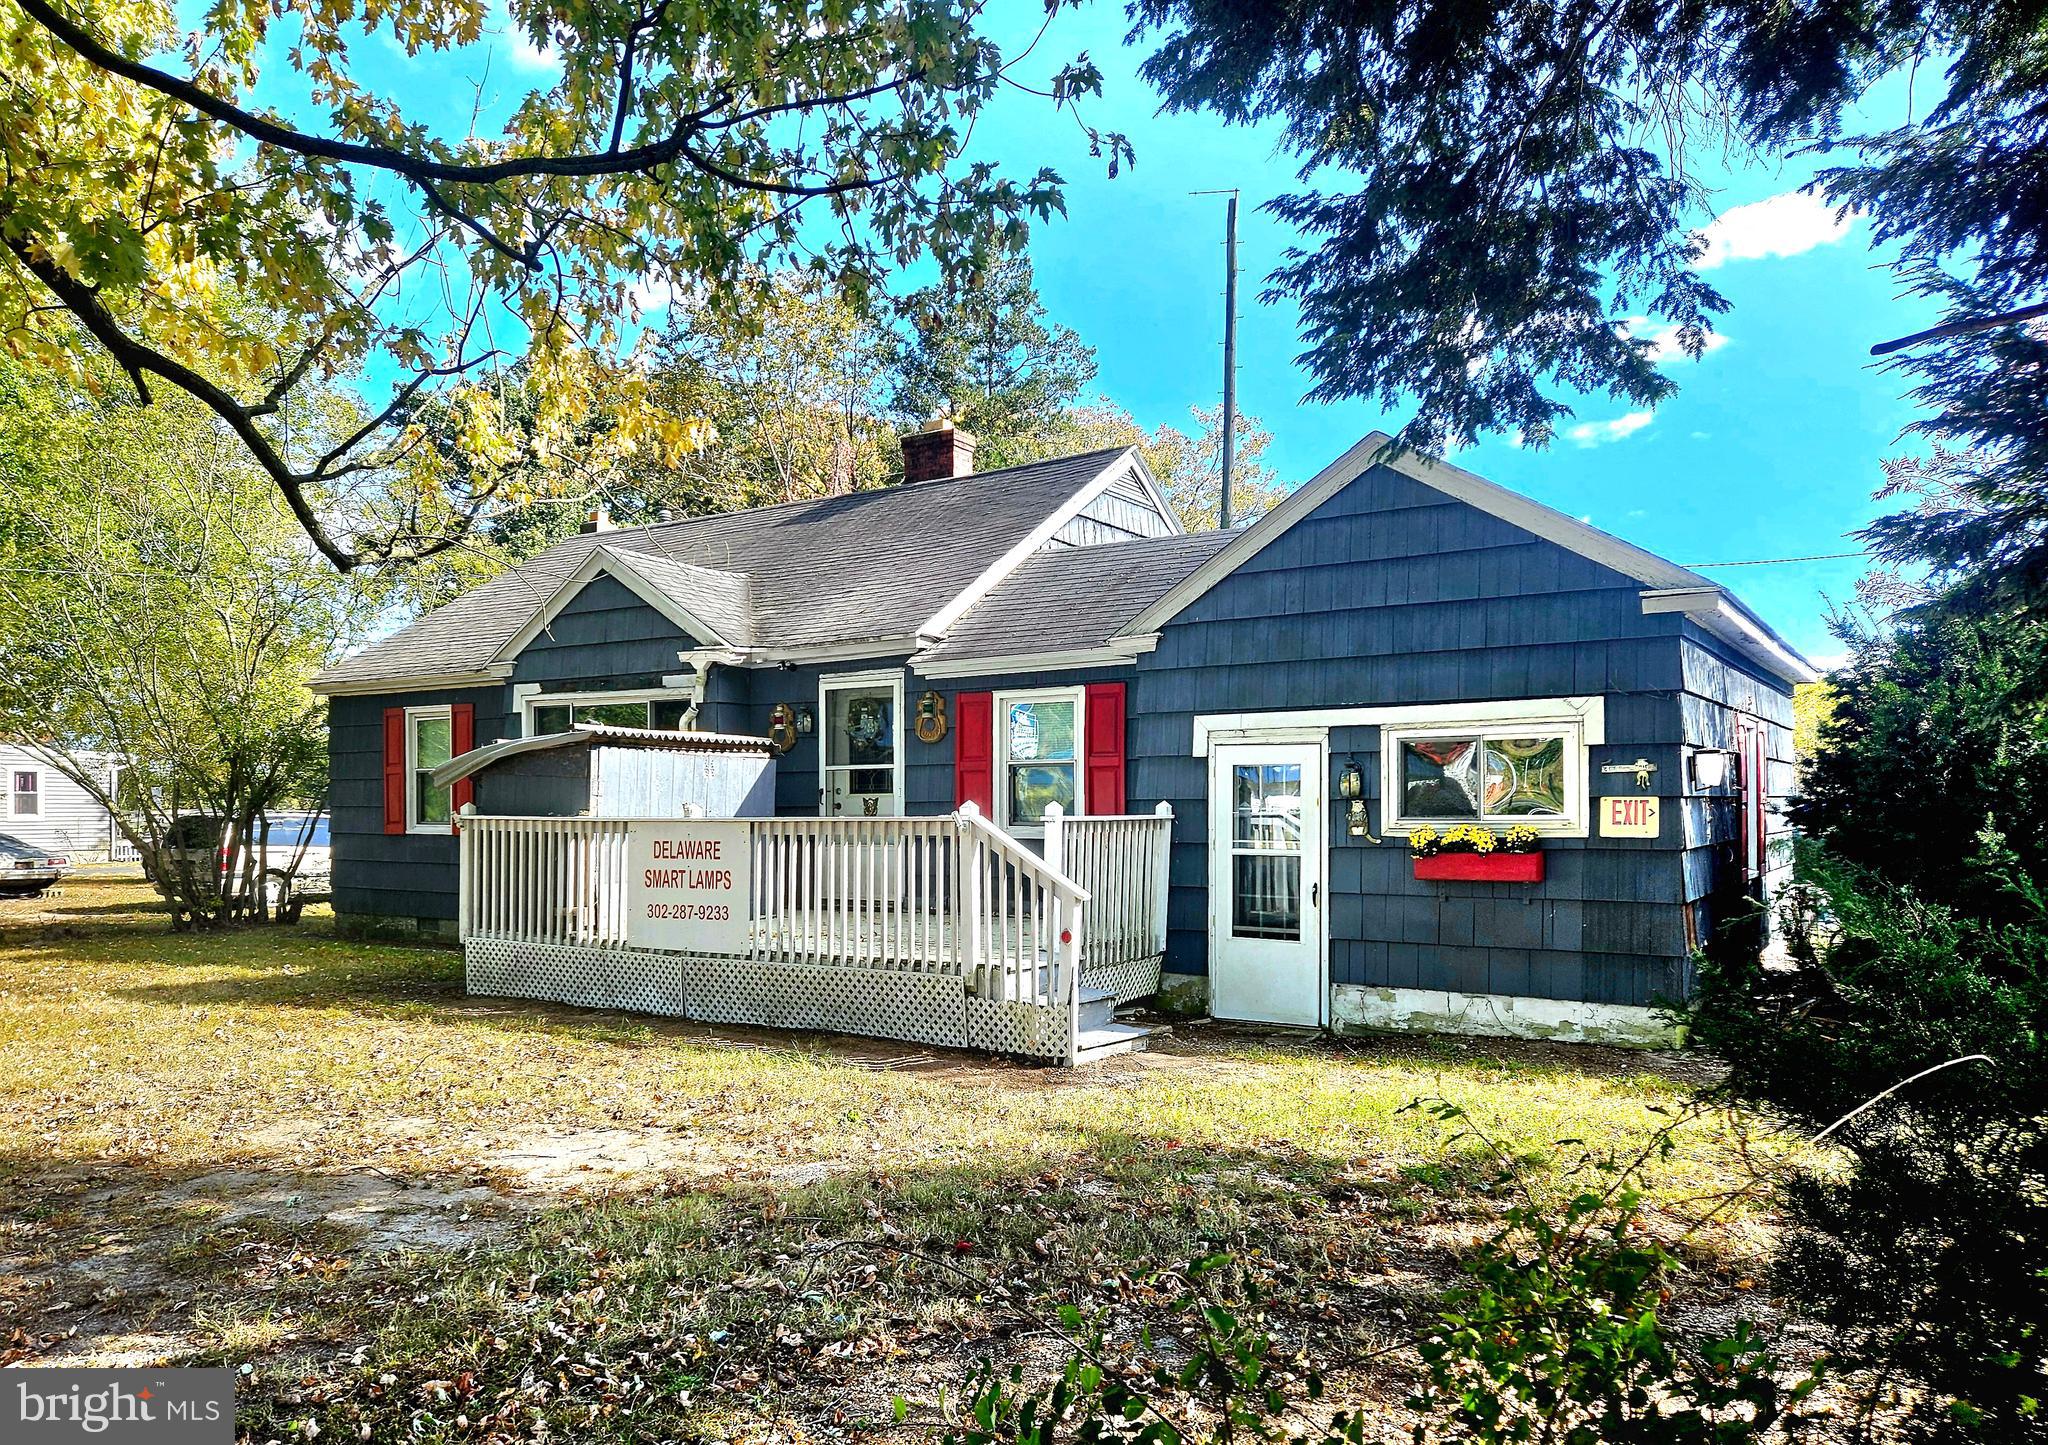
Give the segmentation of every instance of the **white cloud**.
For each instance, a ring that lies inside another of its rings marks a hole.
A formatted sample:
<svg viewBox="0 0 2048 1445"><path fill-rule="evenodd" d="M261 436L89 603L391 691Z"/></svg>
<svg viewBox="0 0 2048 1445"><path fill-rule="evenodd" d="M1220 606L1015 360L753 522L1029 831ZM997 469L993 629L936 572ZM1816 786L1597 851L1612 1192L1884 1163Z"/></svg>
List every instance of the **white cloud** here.
<svg viewBox="0 0 2048 1445"><path fill-rule="evenodd" d="M1796 255L1843 239L1855 223L1855 216L1837 219L1834 207L1822 197L1796 190L1728 210L1705 226L1706 250L1696 266L1709 270L1730 261Z"/></svg>
<svg viewBox="0 0 2048 1445"><path fill-rule="evenodd" d="M1633 316L1624 319L1620 328L1624 336L1646 340L1651 344L1650 358L1654 364L1689 359L1680 342L1678 335L1679 328L1675 323L1653 321L1648 317ZM1725 346L1729 339L1718 331L1705 335L1701 355L1702 359Z"/></svg>
<svg viewBox="0 0 2048 1445"><path fill-rule="evenodd" d="M1823 672L1831 672L1848 664L1851 656L1847 650L1822 653L1806 653L1807 660L1813 663L1816 668Z"/></svg>
<svg viewBox="0 0 2048 1445"><path fill-rule="evenodd" d="M1649 426L1654 419L1654 412L1639 410L1611 420L1580 423L1565 430L1565 437L1579 447L1589 448L1624 439Z"/></svg>
<svg viewBox="0 0 2048 1445"><path fill-rule="evenodd" d="M492 7L493 25L490 32L494 49L511 61L515 68L532 71L561 69L559 57L553 48L543 48L534 44L525 27L513 18L507 5L501 1Z"/></svg>

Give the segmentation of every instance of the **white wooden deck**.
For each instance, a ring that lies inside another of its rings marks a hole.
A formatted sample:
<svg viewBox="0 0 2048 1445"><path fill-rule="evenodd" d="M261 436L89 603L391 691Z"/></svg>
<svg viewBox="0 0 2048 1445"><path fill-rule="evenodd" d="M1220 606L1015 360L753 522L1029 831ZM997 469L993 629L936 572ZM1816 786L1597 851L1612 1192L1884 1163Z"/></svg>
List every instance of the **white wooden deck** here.
<svg viewBox="0 0 2048 1445"><path fill-rule="evenodd" d="M1156 992L1163 949L1172 814L1163 806L1155 815L1048 819L1045 857L1034 855L973 811L911 819L759 819L746 823L752 878L743 951L649 950L629 942L627 899L627 820L469 817L462 820L462 933L470 991L787 1028L843 1032L1071 1062L1085 1058L1110 1005Z"/></svg>

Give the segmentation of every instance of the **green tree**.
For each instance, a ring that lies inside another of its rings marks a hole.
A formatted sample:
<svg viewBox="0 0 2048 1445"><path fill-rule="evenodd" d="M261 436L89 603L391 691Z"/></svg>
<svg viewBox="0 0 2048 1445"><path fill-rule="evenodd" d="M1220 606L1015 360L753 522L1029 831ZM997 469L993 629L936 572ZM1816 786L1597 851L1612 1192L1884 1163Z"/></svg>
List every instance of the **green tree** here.
<svg viewBox="0 0 2048 1445"><path fill-rule="evenodd" d="M1911 889L1923 900L1997 917L2009 909L2004 871L2015 866L2038 886L2048 890L2048 838L2040 824L2048 814L2048 625L2020 615L1984 619L1946 608L1880 628L1864 618L1844 618L1839 630L1851 647L1850 659L1830 675L1833 713L1820 727L1818 751L1806 764L1791 811L1794 822L1836 857Z"/></svg>
<svg viewBox="0 0 2048 1445"><path fill-rule="evenodd" d="M850 289L926 256L946 274L979 267L1060 207L1060 179L1048 168L1016 180L964 155L973 119L1001 84L1006 60L979 27L980 6L948 0L682 6L638 0L510 0L510 34L552 63L502 122L444 134L420 120L412 100L466 82L493 8L480 2L329 3L289 12L224 2L184 17L169 0L0 0L0 335L9 349L68 366L73 323L103 346L141 397L166 387L194 397L241 441L319 551L338 567L420 558L454 547L490 517L531 500L500 464L515 459L495 390L478 379L523 359L539 402L530 429L550 451L570 444L594 410L593 366L622 346L649 285L724 299L750 267L799 260ZM300 389L361 375L396 378L356 429L310 447L284 422ZM683 450L700 435L687 417L660 417L648 405L618 412L598 440ZM453 467L404 420L432 392L460 411L467 467ZM402 91L366 85L355 56L382 41L399 46L419 67ZM1095 68L1079 60L1054 78L1061 106L1100 86ZM218 307L224 287L291 324L275 329ZM377 491L378 508L356 495L357 478L396 470L408 486Z"/></svg>
<svg viewBox="0 0 2048 1445"><path fill-rule="evenodd" d="M894 410L907 421L947 414L978 437L977 467L990 470L1033 458L1046 438L1058 435L1064 413L1096 373L1095 352L1070 328L1049 322L1037 292L1030 260L1012 254L960 276L943 279L902 299L897 308L903 329L895 363Z"/></svg>
<svg viewBox="0 0 2048 1445"><path fill-rule="evenodd" d="M808 272L786 271L759 280L756 303L740 313L683 299L672 305L668 324L651 361L657 385L675 390L674 404L706 419L715 434L674 468L672 492L660 505L695 513L797 500L879 485L900 468L896 425L886 414L885 382L894 340L877 306L838 291Z"/></svg>
<svg viewBox="0 0 2048 1445"><path fill-rule="evenodd" d="M2009 577L2030 598L2048 588L2048 381L2041 334L2024 324L2048 299L2048 80L2040 6L2022 0L1701 4L1588 0L1448 8L1425 0L1369 0L1363 6L1277 0L1135 0L1133 39L1156 47L1141 69L1173 111L1207 110L1233 124L1277 124L1305 185L1270 208L1310 237L1269 278L1268 298L1300 304L1316 398L1371 397L1416 411L1402 439L1436 452L1497 430L1542 445L1582 392L1653 407L1674 389L1637 317L1650 316L1695 356L1727 303L1699 269L1708 197L1694 170L1703 153L1772 162L1817 144L1839 160L1818 183L1830 201L1867 210L1877 242L1897 246L1906 288L1944 303L1945 326L1897 355L1930 411L1921 429L1956 448L1948 479L1961 506L1889 520L1870 535L1887 556L1930 559L1950 572ZM1877 134L1845 135L1853 107L1881 82L1911 73L1919 100L1909 121Z"/></svg>
<svg viewBox="0 0 2048 1445"><path fill-rule="evenodd" d="M172 905L174 925L217 924L266 910L265 858L256 821L274 806L318 804L325 792L326 717L305 682L370 624L377 601L317 557L271 483L236 440L200 404L177 396L140 408L109 384L94 395L28 363L0 360L0 675L0 733L37 743L57 767L109 808ZM222 822L228 866L219 869L212 850L166 849L173 818L190 812ZM125 760L123 797L110 797L94 756L112 753ZM300 395L291 421L309 430L332 429L309 411L313 397Z"/></svg>
<svg viewBox="0 0 2048 1445"><path fill-rule="evenodd" d="M1219 521L1221 406L1189 408L1196 427L1191 433L1165 423L1146 433L1126 410L1103 396L1068 409L1050 430L1014 444L1014 460L1031 460L1114 446L1136 446L1185 527L1191 531L1213 530ZM1237 414L1233 486L1233 516L1240 524L1263 514L1289 490L1263 458L1273 438L1257 417Z"/></svg>

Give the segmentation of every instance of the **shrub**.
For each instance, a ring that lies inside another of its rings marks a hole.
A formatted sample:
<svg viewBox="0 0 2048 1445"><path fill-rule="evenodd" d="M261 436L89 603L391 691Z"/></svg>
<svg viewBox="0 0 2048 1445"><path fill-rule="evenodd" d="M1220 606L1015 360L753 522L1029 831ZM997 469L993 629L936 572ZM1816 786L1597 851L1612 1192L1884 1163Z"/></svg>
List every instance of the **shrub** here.
<svg viewBox="0 0 2048 1445"><path fill-rule="evenodd" d="M1731 1062L1731 1089L1819 1129L1923 1070L1973 1054L1990 1057L1922 1077L1832 1132L1847 1154L1845 1170L1798 1177L1788 1197L1797 1225L1781 1261L1786 1283L1834 1333L1832 1348L1863 1380L1861 1430L1874 1434L1882 1421L1924 1440L2048 1439L2041 1403L2048 1395L2048 1046L2048 917L2023 867L1986 843L1977 893L1999 909L1996 915L1958 911L1840 860L1815 859L1786 919L1797 932L1790 969L1722 958L1706 967L1692 1020L1700 1038Z"/></svg>

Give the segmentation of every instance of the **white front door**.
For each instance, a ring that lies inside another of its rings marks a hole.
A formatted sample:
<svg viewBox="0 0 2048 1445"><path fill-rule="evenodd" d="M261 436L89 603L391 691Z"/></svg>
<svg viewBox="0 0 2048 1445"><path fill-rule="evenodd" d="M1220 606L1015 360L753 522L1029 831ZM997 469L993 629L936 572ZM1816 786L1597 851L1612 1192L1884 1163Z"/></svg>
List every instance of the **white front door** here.
<svg viewBox="0 0 2048 1445"><path fill-rule="evenodd" d="M1318 743L1216 745L1212 750L1210 800L1210 1011L1216 1018L1317 1026L1323 1017L1322 906L1325 841L1322 803L1323 749Z"/></svg>

